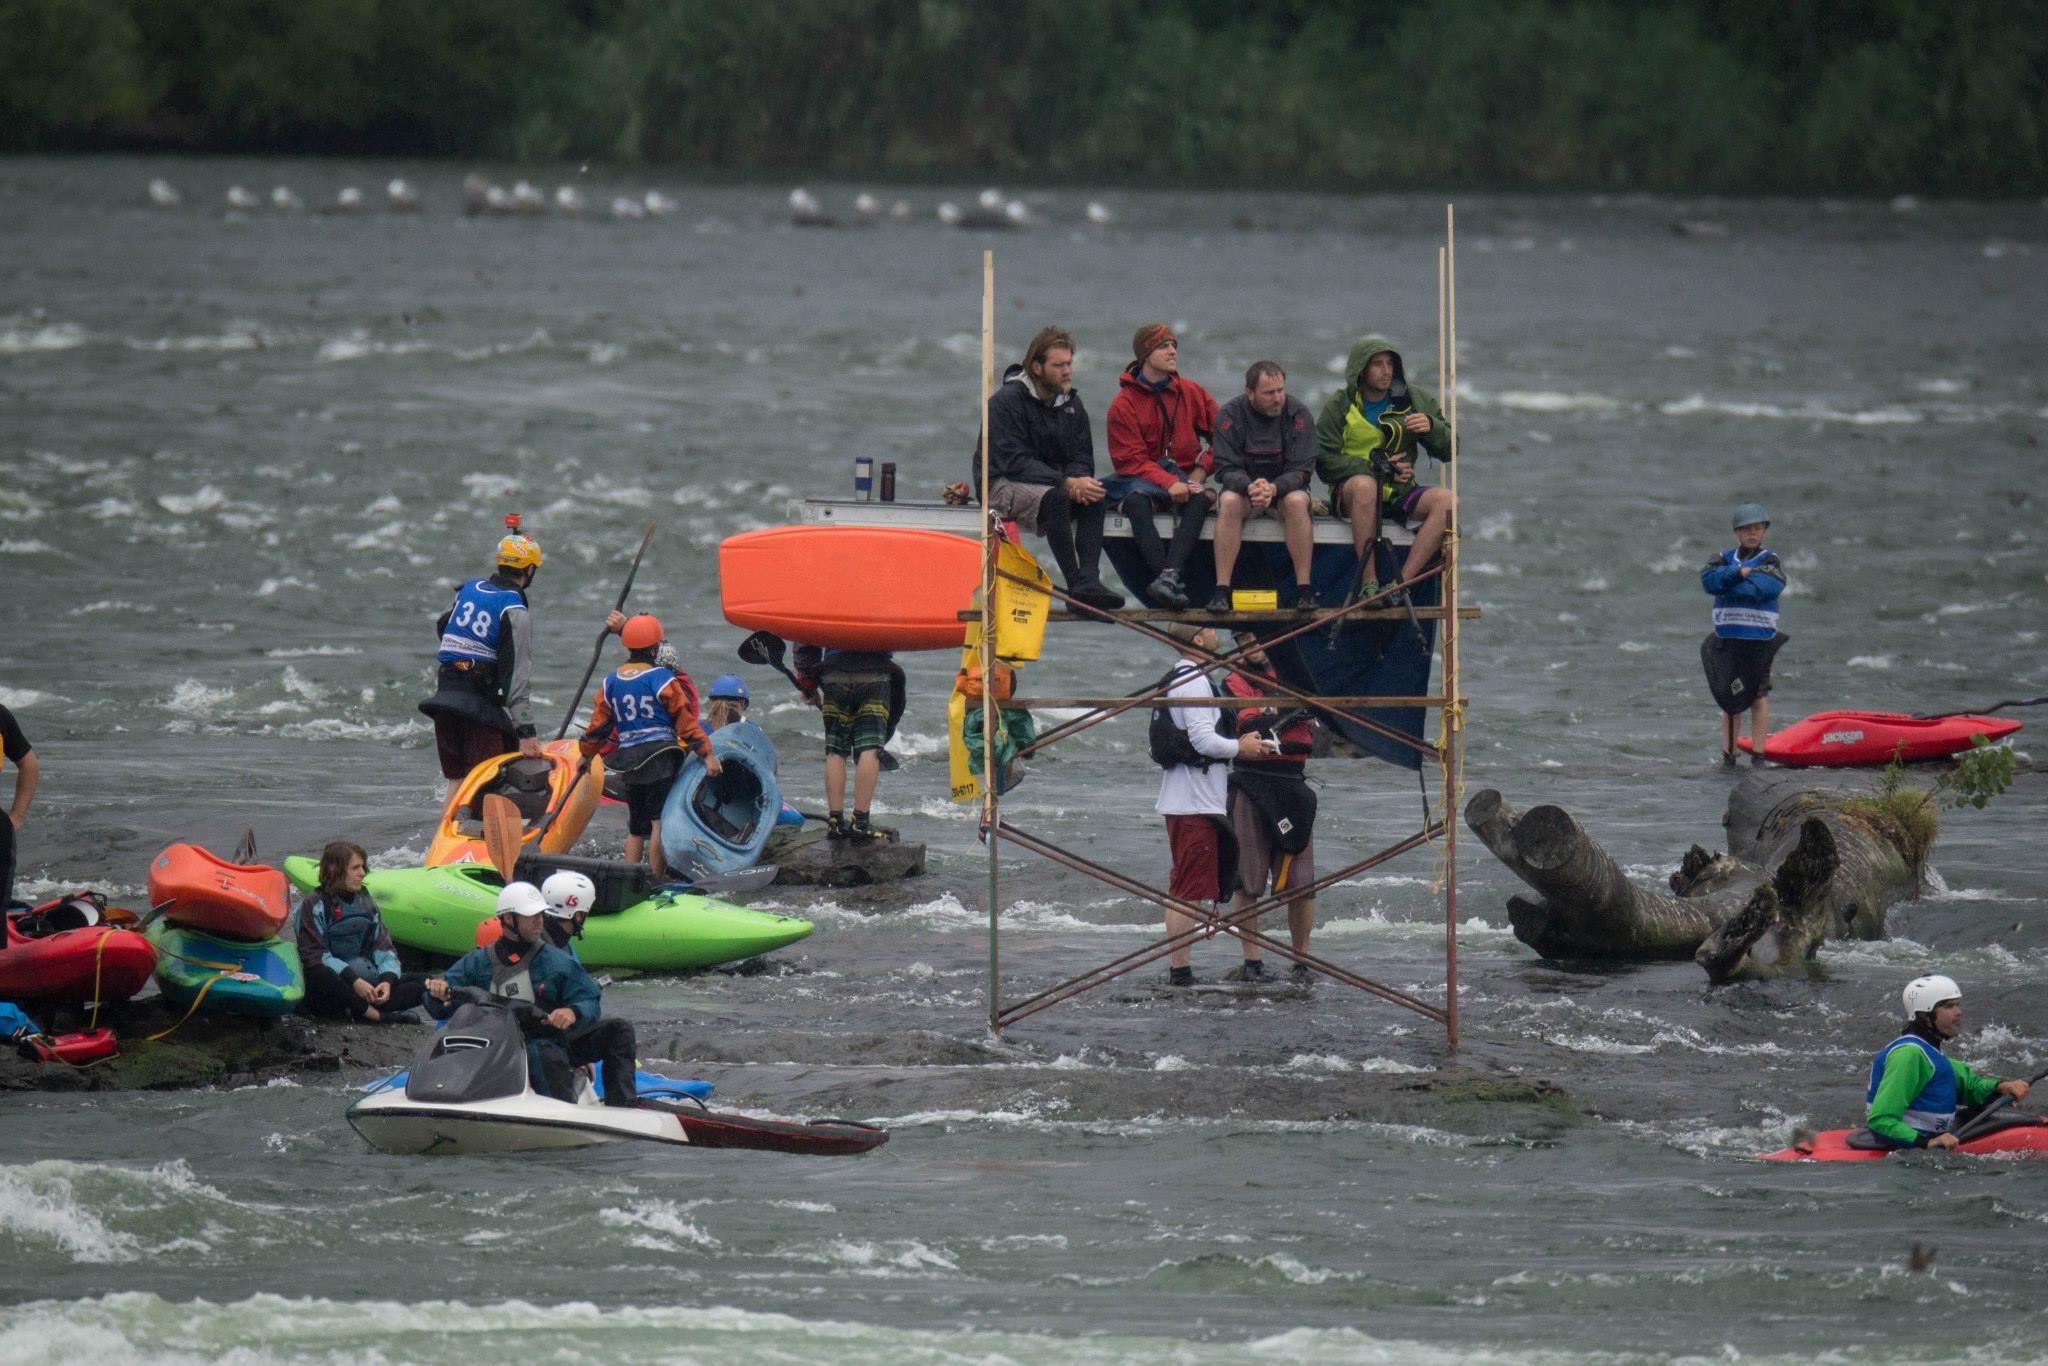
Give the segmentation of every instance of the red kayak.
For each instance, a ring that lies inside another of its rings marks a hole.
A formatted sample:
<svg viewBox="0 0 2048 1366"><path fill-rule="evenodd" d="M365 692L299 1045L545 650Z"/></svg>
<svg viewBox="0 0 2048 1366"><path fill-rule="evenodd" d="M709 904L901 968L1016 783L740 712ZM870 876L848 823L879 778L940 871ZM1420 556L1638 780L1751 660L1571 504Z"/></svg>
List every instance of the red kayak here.
<svg viewBox="0 0 2048 1366"><path fill-rule="evenodd" d="M1883 1147L1867 1129L1825 1131L1779 1151L1759 1155L1763 1161L1862 1161L1886 1158L1902 1150ZM2011 1113L2007 1122L1995 1123L1987 1131L1960 1144L1955 1152L1972 1155L2013 1154L2024 1156L2048 1156L2048 1119L2024 1113Z"/></svg>
<svg viewBox="0 0 2048 1366"><path fill-rule="evenodd" d="M260 943L278 936L289 914L288 886L284 873L271 867L235 865L194 844L171 844L152 861L147 881L151 904L173 903L164 915L169 922L192 929Z"/></svg>
<svg viewBox="0 0 2048 1366"><path fill-rule="evenodd" d="M25 912L7 915L5 948L0 950L0 999L22 1002L41 1001L61 1002L126 1000L148 982L158 960L154 947L139 933L106 925L62 930L38 936L21 934Z"/></svg>
<svg viewBox="0 0 2048 1366"><path fill-rule="evenodd" d="M2020 721L1969 715L1924 719L1903 714L1840 710L1815 713L1768 737L1766 758L1790 766L1836 766L1885 765L1897 757L1906 762L1936 759L1970 749L1976 734L1993 743L2023 728ZM1744 751L1753 748L1750 739L1742 738L1736 742Z"/></svg>
<svg viewBox="0 0 2048 1366"><path fill-rule="evenodd" d="M847 1155L865 1152L887 1143L889 1132L877 1126L847 1119L822 1119L799 1123L769 1120L727 1112L712 1111L698 1103L651 1097L642 1099L642 1108L667 1110L678 1119L691 1145L704 1148L731 1148L765 1150L812 1155Z"/></svg>

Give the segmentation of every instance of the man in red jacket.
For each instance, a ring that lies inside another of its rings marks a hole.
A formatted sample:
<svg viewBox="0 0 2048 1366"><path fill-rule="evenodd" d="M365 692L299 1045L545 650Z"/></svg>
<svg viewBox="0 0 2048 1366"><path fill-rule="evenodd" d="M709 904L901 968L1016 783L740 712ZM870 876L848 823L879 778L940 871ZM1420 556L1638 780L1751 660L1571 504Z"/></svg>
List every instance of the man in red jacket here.
<svg viewBox="0 0 2048 1366"><path fill-rule="evenodd" d="M1209 447L1219 405L1206 389L1178 373L1178 339L1165 323L1151 323L1139 328L1133 338L1134 359L1120 377L1119 390L1107 413L1108 442L1115 475L1109 482L1109 497L1132 523L1133 534L1153 578L1145 592L1161 606L1180 609L1190 604L1181 572L1197 544L1217 493L1205 484L1214 465ZM1178 516L1171 544L1163 547L1152 518L1165 511Z"/></svg>

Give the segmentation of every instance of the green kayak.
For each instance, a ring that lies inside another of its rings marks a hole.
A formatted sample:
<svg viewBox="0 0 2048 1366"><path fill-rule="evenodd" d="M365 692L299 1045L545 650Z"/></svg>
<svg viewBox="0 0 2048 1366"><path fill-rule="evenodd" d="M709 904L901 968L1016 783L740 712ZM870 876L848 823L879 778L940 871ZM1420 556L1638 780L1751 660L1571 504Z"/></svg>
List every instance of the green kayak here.
<svg viewBox="0 0 2048 1366"><path fill-rule="evenodd" d="M161 921L149 927L146 934L159 953L155 974L162 994L176 1005L190 1007L196 1002L202 1011L269 1018L291 1013L303 1000L305 988L300 958L295 943L283 937L258 942L236 940Z"/></svg>
<svg viewBox="0 0 2048 1366"><path fill-rule="evenodd" d="M587 968L656 971L709 967L773 951L809 936L815 927L807 920L746 909L679 889L647 887L644 871L636 878L632 864L542 855L534 868L524 858L517 872L537 883L558 866L598 873L599 903L575 949ZM364 880L395 943L457 957L475 947L476 926L492 915L503 880L495 869L478 863L373 871ZM284 871L297 890L310 892L317 883L317 859L295 856L284 859Z"/></svg>

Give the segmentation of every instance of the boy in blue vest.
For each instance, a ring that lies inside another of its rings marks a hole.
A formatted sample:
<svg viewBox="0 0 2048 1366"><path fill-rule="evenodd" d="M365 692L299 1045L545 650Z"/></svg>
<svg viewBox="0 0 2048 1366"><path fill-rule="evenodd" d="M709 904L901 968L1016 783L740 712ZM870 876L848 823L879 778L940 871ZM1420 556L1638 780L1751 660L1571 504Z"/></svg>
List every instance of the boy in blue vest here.
<svg viewBox="0 0 2048 1366"><path fill-rule="evenodd" d="M1872 1065L1867 1092L1867 1127L1879 1138L1896 1147L1949 1149L1958 1146L1954 1132L1959 1106L1980 1107L2001 1093L2011 1095L2016 1103L2024 1100L2030 1087L2024 1079L2000 1080L1978 1076L1966 1065L1943 1057L1942 1046L1961 1031L1960 987L1949 976L1931 975L1914 979L1903 991L1902 1001L1909 1020L1905 1032L1879 1052Z"/></svg>
<svg viewBox="0 0 2048 1366"><path fill-rule="evenodd" d="M1778 630L1779 600L1788 580L1777 554L1762 548L1770 522L1762 505L1748 501L1737 508L1732 521L1738 545L1713 554L1700 574L1702 588L1713 600L1713 632L1702 642L1701 655L1709 686L1720 711L1722 765L1735 766L1738 721L1744 711L1749 712L1752 764L1762 766L1766 761L1772 659L1788 637Z"/></svg>
<svg viewBox="0 0 2048 1366"><path fill-rule="evenodd" d="M659 816L688 749L702 757L707 775L718 777L723 769L698 721L698 696L686 672L656 662L665 632L654 616L642 613L624 621L619 631L629 659L601 682L593 696L591 721L578 742L583 756L594 756L610 742L617 745L607 762L608 770L621 774L628 810L627 861L638 862L644 853L657 884L669 877L659 837Z"/></svg>

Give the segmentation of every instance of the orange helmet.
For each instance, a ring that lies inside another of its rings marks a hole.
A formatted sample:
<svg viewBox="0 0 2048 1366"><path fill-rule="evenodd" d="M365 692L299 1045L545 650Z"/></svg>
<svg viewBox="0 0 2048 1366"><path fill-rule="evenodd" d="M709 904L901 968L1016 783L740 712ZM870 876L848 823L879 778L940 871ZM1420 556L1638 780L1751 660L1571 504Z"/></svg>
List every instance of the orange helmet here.
<svg viewBox="0 0 2048 1366"><path fill-rule="evenodd" d="M622 642L629 651L652 648L660 644L665 635L661 621L649 614L640 614L627 619L620 632Z"/></svg>

